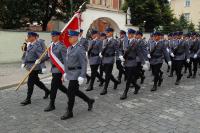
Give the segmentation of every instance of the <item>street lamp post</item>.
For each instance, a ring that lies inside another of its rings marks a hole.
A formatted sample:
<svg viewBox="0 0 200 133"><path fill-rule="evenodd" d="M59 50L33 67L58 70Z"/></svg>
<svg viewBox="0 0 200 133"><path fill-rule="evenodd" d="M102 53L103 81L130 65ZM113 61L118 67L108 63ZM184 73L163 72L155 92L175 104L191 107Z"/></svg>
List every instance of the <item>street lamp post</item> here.
<svg viewBox="0 0 200 133"><path fill-rule="evenodd" d="M70 0L70 14L72 17L73 13L73 0Z"/></svg>
<svg viewBox="0 0 200 133"><path fill-rule="evenodd" d="M144 19L143 24L143 32L145 32L145 27L146 21Z"/></svg>

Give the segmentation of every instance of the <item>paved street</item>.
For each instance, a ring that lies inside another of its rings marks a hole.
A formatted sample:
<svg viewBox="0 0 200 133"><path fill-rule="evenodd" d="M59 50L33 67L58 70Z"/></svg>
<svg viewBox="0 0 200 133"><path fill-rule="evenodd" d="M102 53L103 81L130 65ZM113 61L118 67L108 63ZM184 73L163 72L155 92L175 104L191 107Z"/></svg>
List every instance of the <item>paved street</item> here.
<svg viewBox="0 0 200 133"><path fill-rule="evenodd" d="M21 66L21 62L16 62L18 63L8 63L2 64L0 63L0 90L3 89L7 88L11 86L13 86L19 83L19 82L23 77L24 79L24 77L27 72L24 68L22 71ZM49 62L46 62L47 70L48 71L44 74L39 74L40 78L48 77L50 74L49 75L50 68L51 66Z"/></svg>
<svg viewBox="0 0 200 133"><path fill-rule="evenodd" d="M146 79L144 84L138 95L134 95L133 91L129 92L128 99L124 101L120 101L119 98L125 86L124 82L120 85L117 90L112 90L113 84L111 83L107 96L100 96L99 94L102 88L98 87L98 83L95 84L95 90L91 92L86 92L86 94L97 99L92 112L87 112L87 105L77 97L74 110L74 118L66 121L61 121L59 116L62 116L66 109L67 97L59 91L58 93L56 103L56 110L52 112L48 113L43 112L43 109L48 105L49 99L45 100L42 99L44 93L36 87L32 99L32 104L23 108L19 103L26 97L26 86L24 86L17 92L12 88L0 91L0 133L200 133L200 83L199 76L195 79L186 79L186 74L180 86L174 86L175 78L169 78L164 74L164 82L161 88L155 93L150 92L150 88L152 87L152 77L150 72L146 72ZM50 79L45 79L43 80L49 87L50 83ZM81 87L82 90L86 89L86 85Z"/></svg>

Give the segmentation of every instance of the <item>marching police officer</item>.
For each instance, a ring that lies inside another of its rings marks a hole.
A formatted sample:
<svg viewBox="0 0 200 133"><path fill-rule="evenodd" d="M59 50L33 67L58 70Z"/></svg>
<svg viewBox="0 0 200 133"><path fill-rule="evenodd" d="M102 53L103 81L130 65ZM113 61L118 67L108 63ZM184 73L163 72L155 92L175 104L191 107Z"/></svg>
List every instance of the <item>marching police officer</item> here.
<svg viewBox="0 0 200 133"><path fill-rule="evenodd" d="M80 34L79 35L80 39L79 37L80 45L82 45L87 53L88 49L89 44L87 39L82 36L83 32L83 29L80 29ZM91 77L86 73L87 82L85 83L88 84L89 82Z"/></svg>
<svg viewBox="0 0 200 133"><path fill-rule="evenodd" d="M104 95L107 94L107 89L110 81L111 79L114 83L114 88L112 89L116 89L119 83L120 82L116 80L112 74L113 67L115 59L115 53L116 53L120 52L118 46L118 41L113 38L113 34L114 30L111 28L107 28L106 31L107 41L106 39L105 45L101 53L99 54L102 59L102 62L104 66L105 78L105 83L104 88L100 94L100 95Z"/></svg>
<svg viewBox="0 0 200 133"><path fill-rule="evenodd" d="M36 38L38 42L39 46L40 44L44 51L46 48L47 48L45 44L45 40L39 38L39 34L37 34ZM45 62L41 63L40 64L42 68L41 74L46 72L47 71L46 68Z"/></svg>
<svg viewBox="0 0 200 133"><path fill-rule="evenodd" d="M189 74L188 78L192 76L192 78L196 78L196 75L198 67L197 68L199 60L200 48L200 43L198 39L197 38L197 33L193 32L195 33L192 33L192 38L191 36L192 41L190 45L189 44L190 59L191 62L189 64ZM193 67L193 75L192 72L192 65Z"/></svg>
<svg viewBox="0 0 200 133"><path fill-rule="evenodd" d="M139 45L141 49L141 53L142 52L144 58L146 59L144 60L148 60L147 56L148 52L147 49L147 45L146 41L141 37L143 37L143 33L141 31L137 31L135 35L135 39L138 46ZM144 73L145 72L142 68L142 64L141 60L139 56L136 57L137 63L137 75L136 79L140 78L141 80L141 82L139 83L143 84L145 78Z"/></svg>
<svg viewBox="0 0 200 133"><path fill-rule="evenodd" d="M183 75L182 74L182 69L186 58L187 63L191 62L190 61L189 54L189 49L187 44L185 43L184 42L182 39L183 32L178 32L176 33L177 35L177 39L176 41L171 48L171 50L170 54L173 58L174 62L174 69L176 72L177 77L176 80L175 85L179 85L181 79Z"/></svg>
<svg viewBox="0 0 200 133"><path fill-rule="evenodd" d="M121 30L120 33L120 37L118 41L119 49L123 55L124 53L125 44L126 46L128 42L128 37L126 36L126 32L123 30ZM122 67L122 63L119 57L121 55L117 54L116 57L116 65L119 72L117 78L118 76L118 81L121 82L122 75L124 74L125 77L125 71L123 65Z"/></svg>
<svg viewBox="0 0 200 133"><path fill-rule="evenodd" d="M50 93L50 92L47 88L40 80L38 76L38 75L42 68L41 69L40 61L38 59L42 54L44 51L42 47L38 43L36 39L37 34L34 32L28 32L28 41L30 42L27 48L27 49L25 57L24 62L21 67L23 68L24 67L29 71L35 63L36 64L37 64L33 71L30 74L28 78L28 83L27 81L28 88L27 97L22 103L21 101L21 105L25 106L26 105L31 104L31 97L33 92L34 86L35 85L36 85L43 90L44 90L45 94L44 99L48 98L48 96Z"/></svg>
<svg viewBox="0 0 200 133"><path fill-rule="evenodd" d="M150 59L150 63L152 68L152 72L154 77L154 84L152 89L151 90L151 91L155 91L157 90L157 86L160 86L161 85L163 81L161 68L163 63L163 59L164 57L167 61L169 66L171 66L171 62L170 59L168 51L167 53L167 49L166 47L163 43L163 41L161 41L161 35L163 35L159 32L155 32L154 34L155 38L155 42L150 44L148 44L149 50L148 58Z"/></svg>
<svg viewBox="0 0 200 133"><path fill-rule="evenodd" d="M87 65L86 58L86 54L84 48L80 43L78 40L79 32L77 31L71 31L73 30L69 31L69 41L71 45L67 50L67 52L64 63L65 70L64 79L65 79L69 80L68 89L68 105L67 110L63 116L62 115L61 120L65 120L73 117L73 109L75 100L75 96L77 96L84 100L88 105L88 111L91 111L93 107L94 99L92 99L87 96L81 91L79 89L79 85L83 84L84 80L84 79L86 76Z"/></svg>
<svg viewBox="0 0 200 133"><path fill-rule="evenodd" d="M60 32L54 31L52 33L51 31L52 45L53 46L50 46L49 54L47 54L46 58L43 59L44 61L50 58L51 60L51 69L52 77L51 86L50 101L49 105L43 110L46 112L47 112L51 111L55 109L55 101L58 88L60 90L67 95L67 89L62 83L62 73L64 72L63 69L59 69L56 67L56 63L55 60L59 60L57 61L62 65L64 65L64 61L65 55L67 51L66 47L59 41L59 38Z"/></svg>
<svg viewBox="0 0 200 133"><path fill-rule="evenodd" d="M88 54L89 62L91 70L91 78L89 87L85 90L88 91L89 91L93 90L93 86L96 76L99 79L100 83L99 87L100 86L102 86L104 82L104 80L100 75L98 71L98 68L101 63L101 58L99 56L100 51L101 53L102 47L102 42L103 41L99 40L99 34L97 30L92 30L91 35L92 39L89 43L89 47Z"/></svg>
<svg viewBox="0 0 200 133"><path fill-rule="evenodd" d="M130 83L134 83L133 84L135 88L134 94L137 94L140 88L140 86L136 83L137 67L137 62L136 58L138 55L143 65L145 61L145 59L142 53L143 52L141 46L137 44L135 38L134 40L135 34L135 30L131 29L129 29L128 32L128 45L125 49L124 57L120 60L124 62L124 63L126 75L127 76L126 87L123 94L120 98L122 100L126 99L127 98L127 94L130 86ZM148 70L147 66L148 67L146 63L145 66Z"/></svg>
<svg viewBox="0 0 200 133"><path fill-rule="evenodd" d="M100 35L100 39L102 42L102 48L103 48L106 41L106 37L107 38L105 33L103 32L101 32ZM99 69L100 76L103 78L103 74L104 68L103 69L102 59L101 62Z"/></svg>

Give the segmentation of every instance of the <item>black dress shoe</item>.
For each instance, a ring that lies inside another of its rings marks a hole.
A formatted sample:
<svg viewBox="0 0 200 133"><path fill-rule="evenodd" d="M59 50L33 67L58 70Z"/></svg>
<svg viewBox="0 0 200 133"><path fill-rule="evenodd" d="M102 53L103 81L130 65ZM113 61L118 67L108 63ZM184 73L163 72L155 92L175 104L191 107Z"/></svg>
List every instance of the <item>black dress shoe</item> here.
<svg viewBox="0 0 200 133"><path fill-rule="evenodd" d="M45 111L43 112L49 112L55 110L55 105L49 104L49 106L43 110Z"/></svg>
<svg viewBox="0 0 200 133"><path fill-rule="evenodd" d="M135 89L134 94L138 94L139 91L141 87L139 86L135 87Z"/></svg>
<svg viewBox="0 0 200 133"><path fill-rule="evenodd" d="M69 119L73 117L73 113L68 111L66 112L65 112L63 116L62 115L61 120L65 120Z"/></svg>
<svg viewBox="0 0 200 133"><path fill-rule="evenodd" d="M192 76L192 74L190 74L186 77L189 78L193 77Z"/></svg>
<svg viewBox="0 0 200 133"><path fill-rule="evenodd" d="M93 109L93 105L95 101L96 100L92 99L88 102L88 111L91 111Z"/></svg>
<svg viewBox="0 0 200 133"><path fill-rule="evenodd" d="M94 88L90 86L85 90L88 91L92 91L93 89Z"/></svg>
<svg viewBox="0 0 200 133"><path fill-rule="evenodd" d="M31 104L31 100L29 99L25 99L24 101L20 103L22 106L27 106L25 105Z"/></svg>
<svg viewBox="0 0 200 133"><path fill-rule="evenodd" d="M192 78L195 79L196 77L196 75L193 75Z"/></svg>
<svg viewBox="0 0 200 133"><path fill-rule="evenodd" d="M160 80L159 78L158 85L160 87L163 81L162 77Z"/></svg>
<svg viewBox="0 0 200 133"><path fill-rule="evenodd" d="M104 90L99 94L102 95L106 95L107 94L107 90L106 89L102 89Z"/></svg>
<svg viewBox="0 0 200 133"><path fill-rule="evenodd" d="M100 82L99 87L102 87L105 81L103 80L101 81Z"/></svg>
<svg viewBox="0 0 200 133"><path fill-rule="evenodd" d="M50 93L50 91L46 91L45 93L45 97L44 95L43 99L47 99Z"/></svg>
<svg viewBox="0 0 200 133"><path fill-rule="evenodd" d="M152 92L157 90L157 86L155 84L151 90Z"/></svg>
<svg viewBox="0 0 200 133"><path fill-rule="evenodd" d="M120 98L120 100L124 100L127 99L127 93L124 92Z"/></svg>
<svg viewBox="0 0 200 133"><path fill-rule="evenodd" d="M119 83L118 81L114 83L114 85L113 89L116 90Z"/></svg>
<svg viewBox="0 0 200 133"><path fill-rule="evenodd" d="M180 83L180 81L176 81L175 84L175 85L179 85Z"/></svg>

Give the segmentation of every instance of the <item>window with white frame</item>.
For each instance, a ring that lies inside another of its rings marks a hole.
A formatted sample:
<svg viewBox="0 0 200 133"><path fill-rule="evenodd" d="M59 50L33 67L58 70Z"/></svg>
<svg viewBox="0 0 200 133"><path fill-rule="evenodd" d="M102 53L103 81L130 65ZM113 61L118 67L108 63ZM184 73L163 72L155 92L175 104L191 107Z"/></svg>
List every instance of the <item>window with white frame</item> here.
<svg viewBox="0 0 200 133"><path fill-rule="evenodd" d="M185 0L185 7L190 7L191 3L191 0Z"/></svg>
<svg viewBox="0 0 200 133"><path fill-rule="evenodd" d="M187 21L190 21L190 13L184 13L184 16Z"/></svg>

